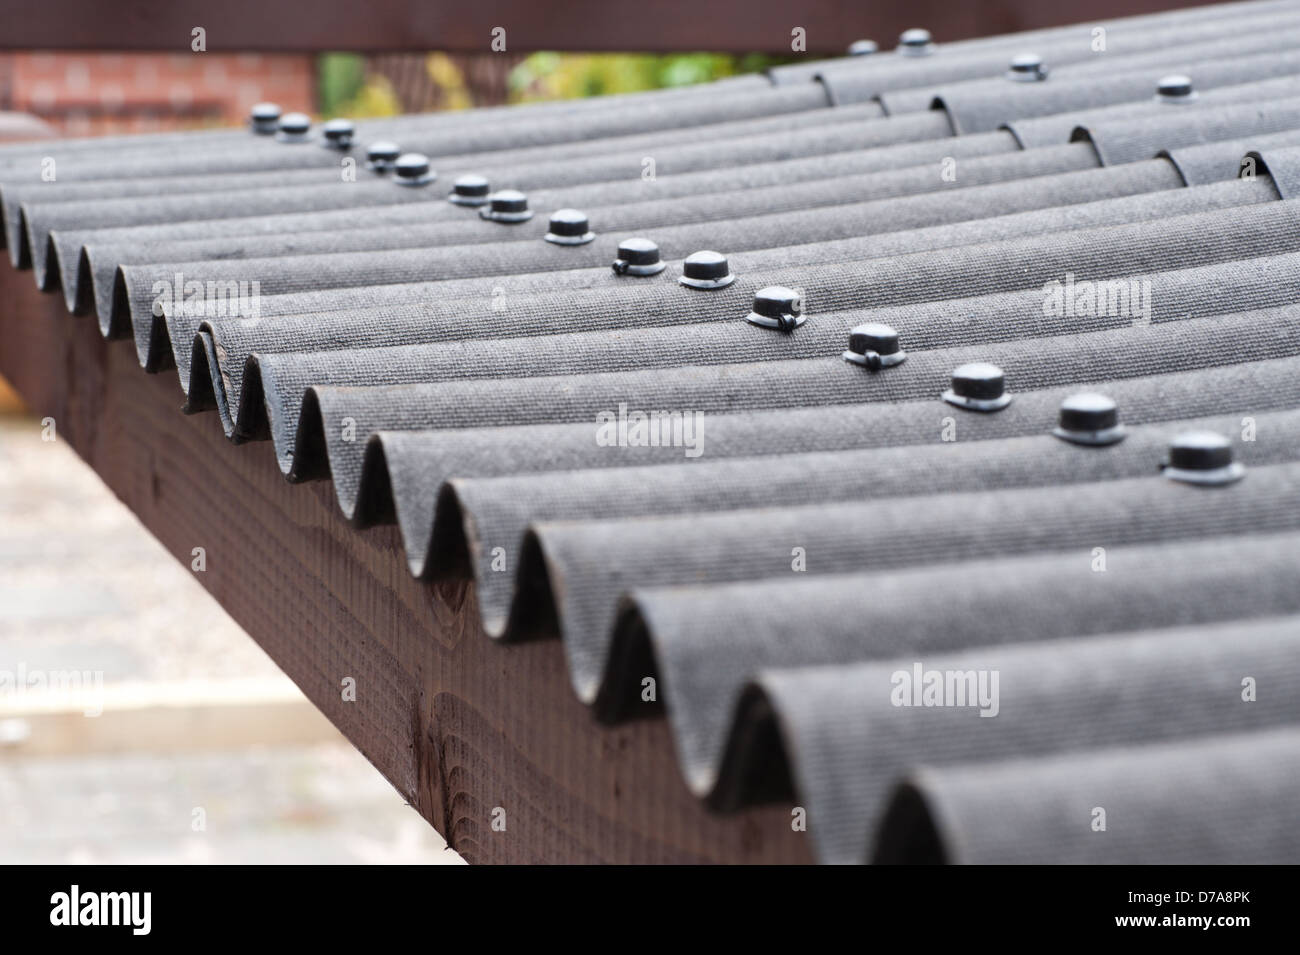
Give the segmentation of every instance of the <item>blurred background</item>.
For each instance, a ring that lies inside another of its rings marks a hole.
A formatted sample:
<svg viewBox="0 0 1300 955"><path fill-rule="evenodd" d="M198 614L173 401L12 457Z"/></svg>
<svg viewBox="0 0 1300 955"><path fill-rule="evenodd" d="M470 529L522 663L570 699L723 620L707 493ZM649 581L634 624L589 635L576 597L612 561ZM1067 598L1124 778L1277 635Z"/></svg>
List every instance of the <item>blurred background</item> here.
<svg viewBox="0 0 1300 955"><path fill-rule="evenodd" d="M0 861L7 863L314 863L459 862L458 856L334 728L197 582L196 575L167 552L64 442L45 440L44 429L6 386L0 385Z"/></svg>
<svg viewBox="0 0 1300 955"><path fill-rule="evenodd" d="M249 106L260 101L276 102L284 112L301 111L319 116L359 118L551 99L593 96L697 83L763 68L783 59L759 54L566 54L550 52L453 54L435 53L352 54L188 53L0 52L0 110L10 114L8 137L54 134L81 136L235 125L245 121Z"/></svg>

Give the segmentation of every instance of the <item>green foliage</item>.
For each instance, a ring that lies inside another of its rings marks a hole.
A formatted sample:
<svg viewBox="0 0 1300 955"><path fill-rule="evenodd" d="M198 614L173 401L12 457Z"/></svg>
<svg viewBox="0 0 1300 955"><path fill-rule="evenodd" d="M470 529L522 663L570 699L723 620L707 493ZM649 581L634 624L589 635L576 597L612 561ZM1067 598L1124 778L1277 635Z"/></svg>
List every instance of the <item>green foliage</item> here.
<svg viewBox="0 0 1300 955"><path fill-rule="evenodd" d="M317 57L318 94L321 113L326 116L339 115L342 111L341 107L358 96L365 82L365 58L359 54L341 53L326 53Z"/></svg>
<svg viewBox="0 0 1300 955"><path fill-rule="evenodd" d="M363 55L344 53L325 53L317 58L318 84L318 99L321 115L326 118L337 116L356 118L396 115L402 112L400 102L386 79L379 75L367 75L366 60Z"/></svg>
<svg viewBox="0 0 1300 955"><path fill-rule="evenodd" d="M757 54L736 55L712 53L658 54L590 54L539 52L530 55L512 69L507 78L511 102L588 97L702 83L737 74L757 71L793 59ZM322 54L317 59L318 99L321 117L346 116L354 118L391 115L401 112L401 105L390 84L380 74L367 75L365 55L335 52ZM449 57L434 53L426 58L426 73L439 92L441 108L462 108L474 105L472 94L461 71Z"/></svg>
<svg viewBox="0 0 1300 955"><path fill-rule="evenodd" d="M756 71L786 60L759 54L736 55L709 53L668 54L570 54L539 52L529 56L511 71L509 79L512 100L516 102L587 97L701 83L740 73Z"/></svg>

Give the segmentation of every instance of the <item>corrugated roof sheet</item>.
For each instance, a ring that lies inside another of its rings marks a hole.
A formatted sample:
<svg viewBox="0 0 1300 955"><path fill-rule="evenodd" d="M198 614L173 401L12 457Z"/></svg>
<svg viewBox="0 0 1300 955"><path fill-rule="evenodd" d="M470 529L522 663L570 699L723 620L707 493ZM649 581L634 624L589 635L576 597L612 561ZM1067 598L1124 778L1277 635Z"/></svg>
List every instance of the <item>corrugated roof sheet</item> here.
<svg viewBox="0 0 1300 955"><path fill-rule="evenodd" d="M232 441L270 440L290 481L332 479L341 509L357 526L396 521L416 576L471 575L489 637L560 636L576 692L605 721L663 714L670 721L687 785L721 811L761 800L798 801L823 861L1298 862L1300 801L1300 219L1300 3L1235 4L935 47L931 56L878 55L788 67L707 87L577 102L359 122L352 149L340 152L240 131L32 144L0 150L0 201L11 258L112 337L132 337L147 371L178 375L189 413L217 411ZM1172 440L1192 430L1229 437L1246 479L1213 487L1179 482L1160 472ZM1084 390L1115 400L1127 435L1107 446L1066 442L1053 433L1063 399ZM469 173L528 193L533 219L507 226L444 200L453 180ZM984 414L942 400L955 368L975 361L1002 368L1011 404ZM405 188L365 166L365 145L380 139L430 156L437 180ZM895 328L907 360L872 371L843 359L851 329L869 322ZM900 691L937 672L999 682L980 707ZM786 332L745 321L758 289L795 289L805 322ZM734 283L707 291L680 285L684 257L706 248L727 254ZM623 241L643 234L659 244L667 269L642 278L609 269ZM551 212L581 207L597 235L579 246L544 242ZM656 411L677 414L677 434L647 445L616 424ZM1109 282L1103 304L1052 310L1053 289ZM1005 78L1011 54L1035 50L1051 71L1040 83ZM251 311L211 300L212 283L258 282ZM1154 95L1168 73L1189 75L1194 95ZM659 680L658 703L642 701L646 677ZM45 157L56 159L56 181L40 180Z"/></svg>

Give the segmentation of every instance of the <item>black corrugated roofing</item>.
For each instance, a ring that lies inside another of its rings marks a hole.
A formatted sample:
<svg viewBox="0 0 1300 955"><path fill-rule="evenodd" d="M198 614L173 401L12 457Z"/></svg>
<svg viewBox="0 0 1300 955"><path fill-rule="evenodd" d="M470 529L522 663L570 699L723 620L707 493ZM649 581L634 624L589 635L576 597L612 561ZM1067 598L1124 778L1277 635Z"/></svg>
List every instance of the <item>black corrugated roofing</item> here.
<svg viewBox="0 0 1300 955"><path fill-rule="evenodd" d="M232 440L271 440L289 480L332 479L342 511L358 525L397 522L414 575L472 574L484 628L496 639L543 632L563 638L575 690L605 721L661 712L670 720L686 783L721 811L758 800L798 802L823 860L1300 862L1294 821L1300 808L1300 245L1300 3L1230 5L944 46L921 58L892 53L785 68L711 87L561 104L359 122L354 147L343 153L240 131L28 145L0 151L0 200L11 257L113 337L132 337L146 370L178 375L189 412L218 411ZM1160 471L1173 440L1191 430L1228 437L1246 478L1208 487ZM1053 434L1063 399L1086 390L1113 398L1127 433L1118 444L1072 444ZM508 226L443 200L463 173L528 192L533 219ZM975 361L1001 367L1012 403L985 413L942 400L955 368ZM404 187L365 167L365 145L384 138L431 156L437 179ZM868 322L895 328L907 360L872 371L842 358L852 328ZM745 321L757 291L771 285L797 290L804 323L786 332ZM898 688L934 672L997 693L980 705L930 705ZM680 285L684 257L706 248L726 253L735 282L709 291ZM638 235L656 240L668 267L645 278L610 270L622 242ZM580 246L544 242L552 211L581 207L597 235ZM666 442L642 446L618 425L660 411L677 417ZM239 281L259 286L241 314L185 296ZM1024 84L1004 77L1010 56L1029 48L1044 57L1049 78ZM1051 308L1090 283L1103 283L1102 307ZM1168 73L1189 75L1194 96L1155 96ZM643 679L654 675L660 703L642 702ZM40 180L43 158L56 158L57 181Z"/></svg>

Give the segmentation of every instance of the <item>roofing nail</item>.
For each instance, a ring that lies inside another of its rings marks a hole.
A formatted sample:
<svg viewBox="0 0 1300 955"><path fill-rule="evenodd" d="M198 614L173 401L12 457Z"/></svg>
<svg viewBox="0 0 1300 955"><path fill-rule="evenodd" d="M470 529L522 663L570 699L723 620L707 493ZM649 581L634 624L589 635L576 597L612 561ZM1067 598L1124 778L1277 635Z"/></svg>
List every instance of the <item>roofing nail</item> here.
<svg viewBox="0 0 1300 955"><path fill-rule="evenodd" d="M527 195L517 190L503 190L492 194L489 198L489 205L485 208L480 209L479 214L483 219L509 224L519 223L532 219L533 213L528 207Z"/></svg>
<svg viewBox="0 0 1300 955"><path fill-rule="evenodd" d="M1221 434L1205 431L1197 431L1179 434L1170 443L1167 460L1161 465L1163 475L1172 480L1204 486L1218 486L1232 483L1244 477L1245 469L1241 463L1235 461L1231 442Z"/></svg>
<svg viewBox="0 0 1300 955"><path fill-rule="evenodd" d="M379 174L387 173L393 169L401 154L398 144L388 141L379 141L369 145L367 149L367 168Z"/></svg>
<svg viewBox="0 0 1300 955"><path fill-rule="evenodd" d="M906 56L924 56L932 54L935 48L930 31L920 28L912 28L905 31L900 35L896 52Z"/></svg>
<svg viewBox="0 0 1300 955"><path fill-rule="evenodd" d="M1011 61L1005 75L1007 79L1017 82L1036 82L1046 80L1049 73L1039 56L1033 53L1022 53L1015 56Z"/></svg>
<svg viewBox="0 0 1300 955"><path fill-rule="evenodd" d="M736 277L730 271L726 257L716 251L704 250L692 254L683 261L683 272L677 281L688 287L707 290L723 288L731 284Z"/></svg>
<svg viewBox="0 0 1300 955"><path fill-rule="evenodd" d="M448 196L448 201L458 205L470 207L477 207L485 205L489 202L490 185L488 179L480 175L474 174L467 174L459 177L454 181L452 189Z"/></svg>
<svg viewBox="0 0 1300 955"><path fill-rule="evenodd" d="M1096 393L1077 393L1064 398L1059 410L1058 425L1052 432L1058 438L1078 445L1100 446L1111 445L1123 440L1126 435L1125 428L1120 422L1116 403L1110 397Z"/></svg>
<svg viewBox="0 0 1300 955"><path fill-rule="evenodd" d="M978 362L962 365L953 371L950 389L943 392L942 399L951 404L971 411L990 412L1000 410L1008 406L1013 398L1004 391L1004 375L1003 370L991 364Z"/></svg>
<svg viewBox="0 0 1300 955"><path fill-rule="evenodd" d="M351 120L340 118L327 121L322 127L323 145L340 150L350 149L355 133L355 127Z"/></svg>
<svg viewBox="0 0 1300 955"><path fill-rule="evenodd" d="M849 349L842 354L844 360L864 367L873 372L883 368L896 366L906 360L906 353L901 350L897 331L888 325L873 323L858 325L851 330L849 338Z"/></svg>
<svg viewBox="0 0 1300 955"><path fill-rule="evenodd" d="M666 267L666 263L662 261L659 246L650 239L635 237L622 241L618 247L616 260L611 264L615 274L642 277L660 274Z"/></svg>
<svg viewBox="0 0 1300 955"><path fill-rule="evenodd" d="M874 54L878 52L878 45L875 41L868 39L862 39L852 42L847 49L848 56L861 56Z"/></svg>
<svg viewBox="0 0 1300 955"><path fill-rule="evenodd" d="M595 239L595 233L590 230L587 215L576 209L560 209L552 214L549 221L548 231L543 237L546 241L559 245L574 246L589 243Z"/></svg>
<svg viewBox="0 0 1300 955"><path fill-rule="evenodd" d="M310 118L305 114L296 112L283 115L280 119L276 136L278 141L290 143L307 142L310 128Z"/></svg>
<svg viewBox="0 0 1300 955"><path fill-rule="evenodd" d="M436 174L431 169L429 158L422 153L404 153L397 158L393 166L395 176L394 181L405 186L422 186L432 182L436 179Z"/></svg>
<svg viewBox="0 0 1300 955"><path fill-rule="evenodd" d="M746 317L746 321L757 326L779 330L788 333L805 322L801 293L787 287L779 286L769 286L758 290L754 296L752 310Z"/></svg>
<svg viewBox="0 0 1300 955"><path fill-rule="evenodd" d="M1167 75L1158 81L1156 97L1158 102L1174 105L1179 105L1194 102L1198 96L1189 77L1181 74Z"/></svg>
<svg viewBox="0 0 1300 955"><path fill-rule="evenodd" d="M251 109L249 116L250 127L254 133L262 135L270 135L276 133L279 127L279 122L281 114L280 108L275 103L267 102L256 103Z"/></svg>

